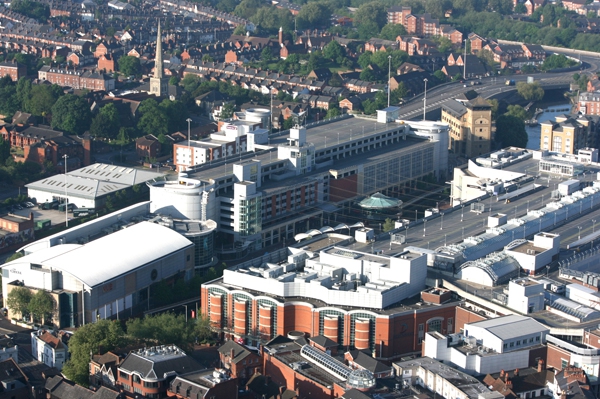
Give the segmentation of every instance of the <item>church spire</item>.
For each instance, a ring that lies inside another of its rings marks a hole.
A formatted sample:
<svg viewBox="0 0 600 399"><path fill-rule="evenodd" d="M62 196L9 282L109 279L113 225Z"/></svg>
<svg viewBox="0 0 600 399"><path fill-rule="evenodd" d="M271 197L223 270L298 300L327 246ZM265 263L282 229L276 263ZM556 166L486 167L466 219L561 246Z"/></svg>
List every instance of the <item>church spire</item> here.
<svg viewBox="0 0 600 399"><path fill-rule="evenodd" d="M155 70L154 77L159 79L163 77L163 71L162 48L162 41L161 32L160 19L158 22L157 36L156 47L155 66Z"/></svg>

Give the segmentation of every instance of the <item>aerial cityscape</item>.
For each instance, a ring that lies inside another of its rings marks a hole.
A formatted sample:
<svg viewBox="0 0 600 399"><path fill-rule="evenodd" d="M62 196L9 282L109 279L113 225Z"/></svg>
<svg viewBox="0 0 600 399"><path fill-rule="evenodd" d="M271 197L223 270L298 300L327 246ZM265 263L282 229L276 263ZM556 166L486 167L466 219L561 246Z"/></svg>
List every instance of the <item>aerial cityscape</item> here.
<svg viewBox="0 0 600 399"><path fill-rule="evenodd" d="M0 4L0 309L0 399L123 399L127 398L238 399L595 399L600 390L600 0L10 0Z"/></svg>

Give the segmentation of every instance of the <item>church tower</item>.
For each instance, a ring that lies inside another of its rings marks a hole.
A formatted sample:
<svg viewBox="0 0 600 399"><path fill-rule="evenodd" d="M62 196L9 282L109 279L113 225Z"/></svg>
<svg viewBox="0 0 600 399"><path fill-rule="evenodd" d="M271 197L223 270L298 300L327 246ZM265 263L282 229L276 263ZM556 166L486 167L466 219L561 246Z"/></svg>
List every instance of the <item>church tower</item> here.
<svg viewBox="0 0 600 399"><path fill-rule="evenodd" d="M155 62L154 74L152 78L150 78L150 94L153 94L159 97L164 96L168 94L168 80L163 77L162 43L160 20L158 24L157 35Z"/></svg>

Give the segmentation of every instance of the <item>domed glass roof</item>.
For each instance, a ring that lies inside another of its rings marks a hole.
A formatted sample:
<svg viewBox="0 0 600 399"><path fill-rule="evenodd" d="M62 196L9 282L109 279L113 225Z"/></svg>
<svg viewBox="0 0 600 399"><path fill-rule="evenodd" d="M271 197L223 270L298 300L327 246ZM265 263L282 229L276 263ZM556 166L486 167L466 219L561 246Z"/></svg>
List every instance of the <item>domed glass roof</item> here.
<svg viewBox="0 0 600 399"><path fill-rule="evenodd" d="M352 370L349 375L347 381L347 385L352 388L360 390L364 390L369 389L375 385L375 379L373 375L370 371L363 369Z"/></svg>
<svg viewBox="0 0 600 399"><path fill-rule="evenodd" d="M362 208L373 209L382 209L396 207L400 206L403 202L401 200L386 196L378 192L367 198L361 201L359 204Z"/></svg>

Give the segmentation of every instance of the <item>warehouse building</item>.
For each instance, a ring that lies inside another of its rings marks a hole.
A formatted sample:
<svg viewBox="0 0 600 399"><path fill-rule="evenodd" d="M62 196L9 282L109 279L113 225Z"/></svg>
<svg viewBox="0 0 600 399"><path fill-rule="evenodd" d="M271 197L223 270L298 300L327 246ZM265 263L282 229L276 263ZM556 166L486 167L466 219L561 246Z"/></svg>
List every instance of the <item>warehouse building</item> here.
<svg viewBox="0 0 600 399"><path fill-rule="evenodd" d="M5 294L3 306L7 307L6 299L11 290L20 286L28 288L33 291L42 290L50 292L56 301L57 309L53 322L61 328L76 326L122 314L126 316L147 308L151 294L150 287L153 283L171 277L192 278L194 270L194 244L182 235L167 227L147 221L142 221L84 244L62 242L58 245L44 247L40 245L36 251L2 266L2 289ZM9 308L9 317L21 317Z"/></svg>

